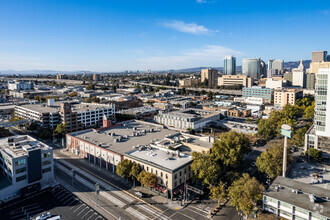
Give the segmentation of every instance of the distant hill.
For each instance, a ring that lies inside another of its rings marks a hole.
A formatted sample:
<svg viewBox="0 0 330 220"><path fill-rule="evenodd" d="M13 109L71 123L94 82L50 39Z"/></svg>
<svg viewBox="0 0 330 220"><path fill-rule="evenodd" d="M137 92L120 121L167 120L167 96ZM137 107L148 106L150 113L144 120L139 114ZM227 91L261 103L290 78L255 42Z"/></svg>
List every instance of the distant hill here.
<svg viewBox="0 0 330 220"><path fill-rule="evenodd" d="M28 70L24 71L8 70L3 70L5 71L0 71L0 75L15 74L27 75L30 74L50 75L63 74L82 74L84 71L86 74L93 73L90 71L85 71L81 70L77 71L65 71L45 70ZM173 70L157 71L158 72L184 72L188 73L199 72L202 70L200 69L210 68L208 67L192 67L194 68L189 68ZM284 68L287 69L292 69L298 67L300 63L300 61L291 61L287 62L284 62ZM307 69L308 68L309 68L311 61L312 60L304 60L303 63ZM223 67L210 67L217 69L221 72L223 71ZM242 66L237 66L236 69L239 72L243 71L242 70ZM101 72L92 72L95 73L103 73ZM108 73L112 73L110 72L105 72Z"/></svg>

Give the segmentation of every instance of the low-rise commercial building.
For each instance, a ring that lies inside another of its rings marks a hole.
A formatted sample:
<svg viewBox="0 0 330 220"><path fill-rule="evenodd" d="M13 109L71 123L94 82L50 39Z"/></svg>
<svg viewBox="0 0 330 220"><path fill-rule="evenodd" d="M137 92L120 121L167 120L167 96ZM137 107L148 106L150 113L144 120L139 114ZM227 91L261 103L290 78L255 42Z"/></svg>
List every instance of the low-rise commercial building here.
<svg viewBox="0 0 330 220"><path fill-rule="evenodd" d="M185 130L189 128L196 130L200 129L209 123L213 122L220 119L220 112L216 112L199 109L198 109L189 108L184 110L174 111L166 113L160 113L159 115L155 116L154 120L158 123L162 124L166 126L172 127Z"/></svg>
<svg viewBox="0 0 330 220"><path fill-rule="evenodd" d="M187 78L179 80L179 83L180 87L190 87L197 86L200 82L200 80L199 79L191 78Z"/></svg>
<svg viewBox="0 0 330 220"><path fill-rule="evenodd" d="M19 81L8 81L8 90L12 91L29 90L33 90L34 88L34 84L33 82Z"/></svg>
<svg viewBox="0 0 330 220"><path fill-rule="evenodd" d="M178 193L179 186L192 177L190 166L192 162L191 151L201 152L210 150L215 139L207 136L198 136L186 134L181 134L176 131L164 128L164 126L156 124L133 120L114 125L105 125L103 129L91 129L67 134L67 148L70 152L75 154L112 172L116 172L116 167L121 160L128 159L139 164L143 171L154 173L159 180L157 188L163 195L168 196Z"/></svg>
<svg viewBox="0 0 330 220"><path fill-rule="evenodd" d="M330 191L317 186L312 186L308 184L296 181L291 179L278 176L268 190L264 192L263 201L263 210L273 213L277 215L286 219L313 220L326 220L330 219L330 202L328 198L330 198Z"/></svg>
<svg viewBox="0 0 330 220"><path fill-rule="evenodd" d="M303 94L303 90L299 89L276 89L274 92L274 106L279 109L283 108L286 104L288 104L295 105L296 101L296 99L301 98L302 98Z"/></svg>
<svg viewBox="0 0 330 220"><path fill-rule="evenodd" d="M276 89L277 88L281 88L287 86L286 80L282 79L280 79L268 78L266 81L266 88Z"/></svg>
<svg viewBox="0 0 330 220"><path fill-rule="evenodd" d="M218 77L218 86L226 86L241 85L244 87L251 87L252 85L252 79L246 75L223 75L220 77Z"/></svg>
<svg viewBox="0 0 330 220"><path fill-rule="evenodd" d="M45 188L54 184L53 157L53 152L52 148L41 142L27 135L20 135L0 139L0 183L1 181L0 190L0 200L2 200L9 196L16 194L24 193L24 189L28 187Z"/></svg>
<svg viewBox="0 0 330 220"><path fill-rule="evenodd" d="M270 102L272 101L274 96L273 95L273 89L269 88L254 86L250 88L243 88L243 97L250 97L263 98L265 101Z"/></svg>
<svg viewBox="0 0 330 220"><path fill-rule="evenodd" d="M147 106L143 106L141 107L133 108L125 110L122 110L118 112L118 114L130 116L133 118L140 120L151 120L155 117L154 116L158 114L158 109L151 107Z"/></svg>
<svg viewBox="0 0 330 220"><path fill-rule="evenodd" d="M208 88L213 88L217 85L218 75L218 70L216 69L210 68L206 68L208 69L202 69L201 72L201 81L202 83L207 82L208 84Z"/></svg>
<svg viewBox="0 0 330 220"><path fill-rule="evenodd" d="M102 119L104 115L109 118L113 120L115 119L115 106L112 104L103 105L101 104L79 103L61 102L54 102L49 100L48 104L31 104L16 106L15 111L15 116L25 119L32 119L40 124L42 127L54 129L58 124L63 123L67 123L67 131L70 132L92 127L99 127L102 123Z"/></svg>

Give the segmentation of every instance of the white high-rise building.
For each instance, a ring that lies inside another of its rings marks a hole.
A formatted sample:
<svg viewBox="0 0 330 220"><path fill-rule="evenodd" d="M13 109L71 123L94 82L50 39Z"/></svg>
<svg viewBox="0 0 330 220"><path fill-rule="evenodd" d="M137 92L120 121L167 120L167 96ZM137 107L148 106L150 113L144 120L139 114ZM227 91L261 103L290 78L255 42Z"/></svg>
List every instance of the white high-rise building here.
<svg viewBox="0 0 330 220"><path fill-rule="evenodd" d="M321 136L330 137L330 95L328 92L330 88L330 68L320 68L318 74L317 73L316 91L315 112L314 126L315 124L315 133L317 136Z"/></svg>
<svg viewBox="0 0 330 220"><path fill-rule="evenodd" d="M292 70L292 85L294 86L298 86L304 88L305 86L306 73L305 68L301 59L300 65Z"/></svg>
<svg viewBox="0 0 330 220"><path fill-rule="evenodd" d="M236 58L233 56L227 56L224 58L224 62L223 71L224 75L235 75L236 73Z"/></svg>

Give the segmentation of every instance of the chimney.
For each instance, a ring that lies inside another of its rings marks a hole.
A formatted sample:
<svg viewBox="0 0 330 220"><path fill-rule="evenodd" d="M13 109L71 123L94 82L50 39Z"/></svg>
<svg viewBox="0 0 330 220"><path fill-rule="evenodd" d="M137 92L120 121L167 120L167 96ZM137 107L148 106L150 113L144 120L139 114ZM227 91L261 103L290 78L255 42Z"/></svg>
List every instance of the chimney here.
<svg viewBox="0 0 330 220"><path fill-rule="evenodd" d="M105 114L103 117L103 128L107 128L111 127L112 123L112 122L113 121L109 120L108 119Z"/></svg>

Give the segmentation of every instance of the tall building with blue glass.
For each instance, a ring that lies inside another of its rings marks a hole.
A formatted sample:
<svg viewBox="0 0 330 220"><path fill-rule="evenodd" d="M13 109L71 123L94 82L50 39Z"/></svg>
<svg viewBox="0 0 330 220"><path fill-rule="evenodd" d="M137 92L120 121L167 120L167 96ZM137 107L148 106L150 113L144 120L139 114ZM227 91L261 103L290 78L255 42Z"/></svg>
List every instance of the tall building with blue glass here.
<svg viewBox="0 0 330 220"><path fill-rule="evenodd" d="M242 61L242 74L245 75L246 75L254 79L258 79L260 78L261 70L261 59L259 58L244 58Z"/></svg>
<svg viewBox="0 0 330 220"><path fill-rule="evenodd" d="M224 62L223 71L224 75L235 75L236 73L236 58L233 56L227 56L224 58Z"/></svg>
<svg viewBox="0 0 330 220"><path fill-rule="evenodd" d="M266 102L271 102L271 99L272 101L274 96L273 89L269 88L254 86L253 87L247 88L248 87L243 88L243 97L253 97L264 98Z"/></svg>

